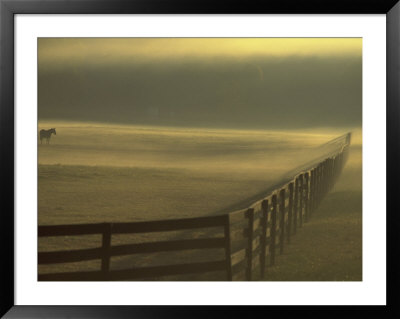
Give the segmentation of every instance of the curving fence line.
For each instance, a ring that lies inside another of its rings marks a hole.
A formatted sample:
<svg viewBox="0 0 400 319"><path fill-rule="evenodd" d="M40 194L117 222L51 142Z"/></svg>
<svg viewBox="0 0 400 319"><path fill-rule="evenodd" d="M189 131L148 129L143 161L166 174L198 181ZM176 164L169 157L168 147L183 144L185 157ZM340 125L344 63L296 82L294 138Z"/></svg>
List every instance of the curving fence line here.
<svg viewBox="0 0 400 319"><path fill-rule="evenodd" d="M323 160L313 164L296 174L289 180L272 191L268 195L254 203L250 207L225 214L215 216L143 222L86 224L43 226L38 226L38 237L75 236L97 234L102 236L101 246L95 248L42 252L38 252L38 265L60 264L93 260L101 260L100 270L48 273L38 273L38 281L104 281L158 279L167 276L175 276L216 272L225 274L219 280L245 280L264 279L266 268L275 264L277 254L282 254L286 245L299 228L310 219L324 197L333 187L341 173L348 157L351 132L340 138L340 147ZM172 252L194 250L204 255L216 249L220 251L215 260L209 261L196 261L163 265L149 265L124 269L111 269L110 264L113 257L148 253ZM113 235L179 231L183 230L193 232L200 229L208 236L201 238L190 238L117 245L111 245ZM332 141L337 142L339 138Z"/></svg>

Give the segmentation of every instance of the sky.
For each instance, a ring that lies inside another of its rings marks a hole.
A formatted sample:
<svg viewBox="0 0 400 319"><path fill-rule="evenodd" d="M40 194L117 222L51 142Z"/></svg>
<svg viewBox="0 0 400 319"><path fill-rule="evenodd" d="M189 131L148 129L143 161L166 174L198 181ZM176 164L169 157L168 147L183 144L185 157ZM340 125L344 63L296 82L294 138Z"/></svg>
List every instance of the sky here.
<svg viewBox="0 0 400 319"><path fill-rule="evenodd" d="M274 128L347 127L361 126L362 108L362 38L39 38L38 43L38 110L39 120L62 120L132 124L269 129Z"/></svg>

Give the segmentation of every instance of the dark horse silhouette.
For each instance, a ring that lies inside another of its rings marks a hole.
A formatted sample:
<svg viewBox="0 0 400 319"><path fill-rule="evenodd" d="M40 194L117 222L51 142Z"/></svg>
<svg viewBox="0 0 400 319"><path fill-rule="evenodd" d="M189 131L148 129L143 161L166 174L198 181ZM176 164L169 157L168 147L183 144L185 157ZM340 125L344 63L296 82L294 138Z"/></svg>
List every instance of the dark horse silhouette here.
<svg viewBox="0 0 400 319"><path fill-rule="evenodd" d="M56 134L56 129L54 128L52 128L48 130L41 129L43 130L40 130L40 141L42 145L42 143L43 138L44 140L45 138L48 145L52 134L53 132L55 136Z"/></svg>

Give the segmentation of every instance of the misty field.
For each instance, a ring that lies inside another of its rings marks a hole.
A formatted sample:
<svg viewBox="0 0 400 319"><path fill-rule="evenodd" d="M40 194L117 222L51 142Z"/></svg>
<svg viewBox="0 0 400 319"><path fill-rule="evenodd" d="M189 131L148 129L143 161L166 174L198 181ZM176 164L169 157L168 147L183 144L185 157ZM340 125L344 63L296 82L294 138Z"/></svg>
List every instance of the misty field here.
<svg viewBox="0 0 400 319"><path fill-rule="evenodd" d="M39 145L38 159L39 163L38 175L39 181L39 224L83 223L88 222L134 221L207 215L262 191L289 171L319 155L317 146L336 136L334 134L290 133L259 131L247 131L116 126L66 124L54 123L51 127L56 127L58 135L52 136L50 144Z"/></svg>
<svg viewBox="0 0 400 319"><path fill-rule="evenodd" d="M279 256L277 264L267 270L266 278L270 281L362 281L362 259L362 167L361 162L362 158L361 145L357 143L350 148L350 157L339 180L335 186L322 202L320 206L313 215L312 219L301 229L297 233L290 245L287 245L284 254Z"/></svg>
<svg viewBox="0 0 400 319"><path fill-rule="evenodd" d="M323 156L327 149L318 147L344 132L324 130L302 131L265 131L128 126L57 122L41 122L38 129L55 127L58 135L52 136L49 145L39 143L38 152L38 225L108 222L124 222L202 216L215 214L240 207L241 203L264 191L286 176L289 172L314 159ZM39 239L39 251L96 247L101 243L100 234L73 238ZM361 195L361 146L353 147L346 176L352 176L342 186ZM39 266L41 272L50 269L60 271L100 267L98 261L65 265ZM113 244L147 240L154 240L153 236L167 236L154 234L143 235L113 237ZM114 261L113 268L132 262L132 257ZM148 256L136 257L135 263L146 264Z"/></svg>

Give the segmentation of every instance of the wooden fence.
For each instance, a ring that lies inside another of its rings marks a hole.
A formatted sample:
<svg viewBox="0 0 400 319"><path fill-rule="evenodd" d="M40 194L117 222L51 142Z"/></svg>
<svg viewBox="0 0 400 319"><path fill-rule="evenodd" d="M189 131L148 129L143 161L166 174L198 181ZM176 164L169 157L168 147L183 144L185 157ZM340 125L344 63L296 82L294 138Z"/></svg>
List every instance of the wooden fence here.
<svg viewBox="0 0 400 319"><path fill-rule="evenodd" d="M276 255L283 253L285 246L300 227L309 220L324 197L332 188L340 175L347 159L350 142L350 133L348 133L342 148L335 154L306 170L299 173L291 180L248 208L222 215L205 217L128 223L112 223L38 226L38 237L91 235L102 234L102 245L96 248L43 252L38 252L38 265L78 262L92 260L101 260L101 269L94 271L80 271L56 273L38 273L38 281L76 281L137 280L175 275L196 274L219 271L225 274L220 280L245 280L264 279L266 268L275 264ZM218 260L213 261L180 263L158 266L137 267L119 270L110 269L111 258L116 256L189 250L200 250L203 254L216 247L224 251ZM197 229L209 230L210 236L206 238L192 238L118 245L112 246L112 235L179 231Z"/></svg>

